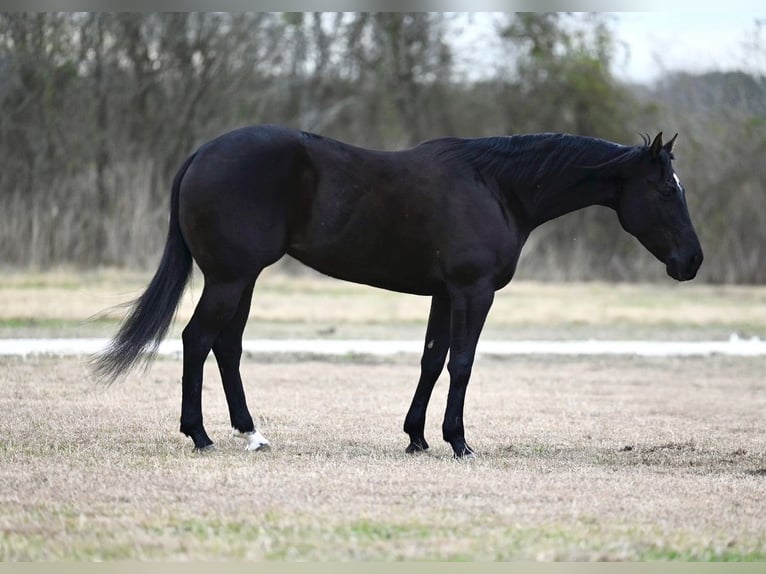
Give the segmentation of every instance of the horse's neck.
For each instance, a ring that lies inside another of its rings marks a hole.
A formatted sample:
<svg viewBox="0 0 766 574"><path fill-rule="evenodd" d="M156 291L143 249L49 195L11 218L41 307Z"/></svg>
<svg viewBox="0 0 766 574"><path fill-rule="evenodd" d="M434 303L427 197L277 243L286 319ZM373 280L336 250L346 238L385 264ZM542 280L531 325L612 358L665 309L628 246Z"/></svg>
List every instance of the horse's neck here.
<svg viewBox="0 0 766 574"><path fill-rule="evenodd" d="M534 184L521 190L519 199L525 207L530 225L534 228L546 222L571 212L593 205L599 205L614 207L615 195L615 183L609 179L601 179L593 177L571 179L564 177L559 180L546 183Z"/></svg>
<svg viewBox="0 0 766 574"><path fill-rule="evenodd" d="M545 222L570 212L595 204L614 207L616 199L616 184L613 176L615 171L601 167L628 154L629 148L601 140L556 134L533 134L526 136L514 136L510 138L493 138L477 139L453 148L451 158L467 159L489 179L494 182L499 190L505 195L509 205L520 207L523 212L530 230Z"/></svg>

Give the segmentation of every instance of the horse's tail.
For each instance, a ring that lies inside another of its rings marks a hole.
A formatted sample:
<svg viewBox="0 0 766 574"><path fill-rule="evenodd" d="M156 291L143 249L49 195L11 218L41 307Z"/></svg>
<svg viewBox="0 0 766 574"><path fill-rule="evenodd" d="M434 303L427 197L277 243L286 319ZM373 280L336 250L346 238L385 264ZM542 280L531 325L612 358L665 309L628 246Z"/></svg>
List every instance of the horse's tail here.
<svg viewBox="0 0 766 574"><path fill-rule="evenodd" d="M94 358L93 365L95 371L102 380L112 381L134 366L142 359L147 364L155 357L160 343L168 331L192 269L192 256L181 234L178 212L180 183L184 175L196 155L192 154L185 162L176 175L172 185L168 234L163 254L158 268L150 283L142 295L131 304L131 309L116 335L105 350Z"/></svg>

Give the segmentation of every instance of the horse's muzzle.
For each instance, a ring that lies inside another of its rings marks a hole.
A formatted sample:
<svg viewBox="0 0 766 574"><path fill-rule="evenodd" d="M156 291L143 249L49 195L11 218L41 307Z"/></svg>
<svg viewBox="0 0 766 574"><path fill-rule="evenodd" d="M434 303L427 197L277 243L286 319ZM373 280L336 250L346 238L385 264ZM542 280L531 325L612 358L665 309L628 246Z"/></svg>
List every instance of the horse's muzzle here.
<svg viewBox="0 0 766 574"><path fill-rule="evenodd" d="M667 260L666 265L667 274L674 279L681 281L686 281L694 279L703 261L703 251L699 248L690 254L686 254L682 256L671 255Z"/></svg>

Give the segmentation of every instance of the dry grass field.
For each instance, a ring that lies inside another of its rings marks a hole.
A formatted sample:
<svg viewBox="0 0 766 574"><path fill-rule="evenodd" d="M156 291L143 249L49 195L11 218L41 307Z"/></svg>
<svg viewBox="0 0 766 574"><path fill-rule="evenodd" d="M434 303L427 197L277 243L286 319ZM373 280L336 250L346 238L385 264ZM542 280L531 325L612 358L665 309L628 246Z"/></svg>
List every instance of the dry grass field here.
<svg viewBox="0 0 766 574"><path fill-rule="evenodd" d="M83 559L219 559L398 560L402 559L647 560L766 560L766 388L763 359L628 359L482 360L476 367L465 410L469 436L480 456L468 463L454 461L438 433L447 385L438 384L427 428L433 451L421 456L406 455L401 424L417 371L412 361L247 361L248 391L262 430L275 447L268 453L247 453L230 434L224 400L213 364L208 365L204 402L207 427L218 448L209 454L194 454L189 441L177 432L180 390L178 361L160 360L149 372L108 388L94 386L81 360L3 359L0 380L0 560Z"/></svg>
<svg viewBox="0 0 766 574"><path fill-rule="evenodd" d="M728 338L731 333L766 338L766 287L714 286L690 283L679 284L668 280L661 283L639 285L598 283L575 283L555 284L515 281L497 294L482 337L512 339L536 338L557 339L598 337L607 339L674 338L689 340ZM429 309L429 298L399 294L312 275L290 276L267 268L256 286L246 338L334 336L340 338L422 338ZM111 336L125 310L121 305L137 297L147 285L151 274L110 271L79 272L65 271L38 273L0 273L0 337L41 336ZM180 330L191 315L202 288L202 278L195 274L180 304L172 336L180 336Z"/></svg>
<svg viewBox="0 0 766 574"><path fill-rule="evenodd" d="M454 461L439 432L446 396L446 377L437 384L427 424L431 452L414 457L403 453L408 440L400 428L418 375L417 356L345 357L323 360L279 355L247 357L242 368L249 399L260 428L273 444L272 452L248 453L232 435L215 363L208 361L203 399L206 425L217 449L200 455L177 430L180 402L180 361L161 358L150 369L109 387L95 384L82 358L0 358L0 560L227 559L308 560L766 560L766 358L488 357L477 360L466 403L467 435L479 455L471 462ZM598 336L699 338L737 333L765 337L766 289L688 286L531 285L521 283L499 296L489 334L555 337ZM311 277L293 280L277 275L265 278L260 306L254 306L251 336L421 336L428 302ZM108 335L117 326L113 313L93 322L83 319L137 294L146 280L145 275L56 273L35 275L9 274L0 281L0 337ZM195 292L191 292L179 314L188 314Z"/></svg>

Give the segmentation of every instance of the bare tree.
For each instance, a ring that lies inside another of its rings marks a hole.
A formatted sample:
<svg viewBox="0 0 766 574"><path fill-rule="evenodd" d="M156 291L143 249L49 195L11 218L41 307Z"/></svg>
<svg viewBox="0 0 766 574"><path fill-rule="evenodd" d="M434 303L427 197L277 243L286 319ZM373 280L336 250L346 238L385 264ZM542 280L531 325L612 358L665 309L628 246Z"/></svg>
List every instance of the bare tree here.
<svg viewBox="0 0 766 574"><path fill-rule="evenodd" d="M0 236L0 264L44 266L57 264L150 266L154 264L164 241L169 185L179 164L199 143L238 125L269 122L310 130L370 147L398 148L443 135L479 136L542 131L573 132L638 144L638 132L664 128L680 131L677 166L689 191L689 202L708 256L700 280L765 282L766 213L762 209L766 177L761 157L766 151L766 82L755 64L747 74L666 75L653 87L625 86L610 73L615 46L606 17L548 13L508 15L500 31L507 47L507 66L490 77L472 81L455 73L446 15L437 13L255 13L0 13ZM531 240L519 272L526 276L564 278L658 278L663 272L642 250L623 239L612 214L586 209L539 230ZM753 62L763 61L762 24L756 24L748 49Z"/></svg>

